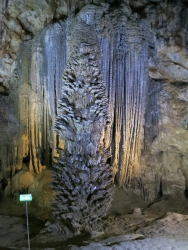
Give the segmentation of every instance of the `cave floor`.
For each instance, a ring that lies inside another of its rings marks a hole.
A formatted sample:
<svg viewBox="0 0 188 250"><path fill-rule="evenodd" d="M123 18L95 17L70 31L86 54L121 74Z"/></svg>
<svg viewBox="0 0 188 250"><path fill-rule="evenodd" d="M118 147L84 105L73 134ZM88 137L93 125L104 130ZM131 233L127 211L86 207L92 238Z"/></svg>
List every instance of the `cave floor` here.
<svg viewBox="0 0 188 250"><path fill-rule="evenodd" d="M103 250L107 249L112 250L142 250L151 250L159 249L164 250L168 249L172 250L188 250L188 200L182 197L170 197L161 197L152 202L145 201L138 196L130 192L120 189L116 189L113 202L108 214L103 220L103 228L104 234L100 236L96 235L91 236L83 235L68 240L64 242L40 242L36 241L36 237L43 228L50 214L47 211L39 209L33 204L29 204L29 222L31 245L31 249L36 250L41 249L52 250L56 249L67 250ZM0 250L11 249L27 249L26 219L25 210L25 204L1 200L0 203Z"/></svg>

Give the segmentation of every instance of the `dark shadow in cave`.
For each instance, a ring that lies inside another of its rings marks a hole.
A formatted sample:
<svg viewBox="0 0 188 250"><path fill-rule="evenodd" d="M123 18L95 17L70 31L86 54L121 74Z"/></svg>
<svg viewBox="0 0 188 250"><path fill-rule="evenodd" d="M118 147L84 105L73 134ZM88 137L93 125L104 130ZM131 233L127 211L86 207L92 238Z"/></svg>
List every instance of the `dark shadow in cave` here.
<svg viewBox="0 0 188 250"><path fill-rule="evenodd" d="M3 195L5 189L8 184L8 180L4 177L5 178L1 179L0 184L0 201L2 199Z"/></svg>
<svg viewBox="0 0 188 250"><path fill-rule="evenodd" d="M49 148L49 168L52 168L53 164L52 157L52 148Z"/></svg>
<svg viewBox="0 0 188 250"><path fill-rule="evenodd" d="M184 195L187 200L188 198L188 191L187 187L184 191Z"/></svg>
<svg viewBox="0 0 188 250"><path fill-rule="evenodd" d="M24 163L29 170L30 155L28 154L27 156L23 158L22 163L23 161L23 165Z"/></svg>
<svg viewBox="0 0 188 250"><path fill-rule="evenodd" d="M110 157L108 158L106 163L110 165L111 165L111 159L113 158Z"/></svg>
<svg viewBox="0 0 188 250"><path fill-rule="evenodd" d="M5 189L8 184L8 180L4 177L0 182L0 184L1 190L5 190Z"/></svg>
<svg viewBox="0 0 188 250"><path fill-rule="evenodd" d="M119 6L121 2L120 0L113 0L115 1L111 1L110 6L111 10L112 9L119 7Z"/></svg>
<svg viewBox="0 0 188 250"><path fill-rule="evenodd" d="M158 193L157 198L159 198L163 196L162 187L162 181L160 181L160 185Z"/></svg>

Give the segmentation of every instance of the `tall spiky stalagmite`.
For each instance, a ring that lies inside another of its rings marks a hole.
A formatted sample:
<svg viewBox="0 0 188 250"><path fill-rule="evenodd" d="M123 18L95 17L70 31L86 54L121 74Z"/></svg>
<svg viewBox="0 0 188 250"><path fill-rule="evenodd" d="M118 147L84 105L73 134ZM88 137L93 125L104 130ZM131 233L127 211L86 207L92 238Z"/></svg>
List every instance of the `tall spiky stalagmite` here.
<svg viewBox="0 0 188 250"><path fill-rule="evenodd" d="M55 166L53 187L57 193L54 204L53 213L59 232L66 237L81 233L83 231L89 232L98 231L100 227L100 220L108 211L113 195L113 171L111 166L105 163L109 155L108 151L104 146L104 131L109 122L108 109L108 101L106 97L105 88L102 82L98 64L99 62L98 57L100 54L95 33L90 25L85 24L84 27L81 19L77 18L77 24L72 33L72 53L68 62L63 78L62 97L59 103L59 112L55 124L55 128L65 145L65 149L60 151L60 155Z"/></svg>

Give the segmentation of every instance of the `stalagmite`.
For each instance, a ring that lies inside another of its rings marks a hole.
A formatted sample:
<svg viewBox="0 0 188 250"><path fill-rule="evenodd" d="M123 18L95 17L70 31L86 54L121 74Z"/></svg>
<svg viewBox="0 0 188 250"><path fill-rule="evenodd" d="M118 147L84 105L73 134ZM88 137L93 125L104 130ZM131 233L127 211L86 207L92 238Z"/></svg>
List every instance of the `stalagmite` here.
<svg viewBox="0 0 188 250"><path fill-rule="evenodd" d="M100 220L107 212L113 196L113 174L112 167L105 163L109 155L108 150L105 148L103 140L104 130L109 122L108 107L108 102L102 80L100 74L100 50L96 36L92 26L85 24L79 16L76 17L76 23L74 29L71 34L71 41L73 41L71 45L71 54L63 77L62 96L59 103L59 108L58 115L56 119L55 128L65 144L65 149L59 151L60 154L54 169L54 181L51 186L57 193L54 204L53 211L55 222L58 226L58 232L64 237L69 237L85 232L92 232L101 230L100 225Z"/></svg>

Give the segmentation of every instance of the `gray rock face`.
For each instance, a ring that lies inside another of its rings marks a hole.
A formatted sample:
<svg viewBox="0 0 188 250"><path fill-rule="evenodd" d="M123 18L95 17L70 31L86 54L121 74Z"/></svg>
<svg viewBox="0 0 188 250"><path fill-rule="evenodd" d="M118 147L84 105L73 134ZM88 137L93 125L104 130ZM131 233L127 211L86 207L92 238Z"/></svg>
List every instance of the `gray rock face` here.
<svg viewBox="0 0 188 250"><path fill-rule="evenodd" d="M24 220L18 217L14 217L4 216L0 215L0 220L1 224L0 229L1 229L0 236L0 246L1 248L14 245L16 241L22 240L26 234L24 224Z"/></svg>
<svg viewBox="0 0 188 250"><path fill-rule="evenodd" d="M187 32L188 21L187 16L187 6L185 1L172 2L158 1L120 1L118 6L112 1L64 1L58 2L42 0L25 2L20 0L15 1L3 1L0 5L1 14L0 18L1 40L0 64L0 181L5 180L1 190L2 195L16 195L25 188L24 183L17 183L16 188L13 182L15 176L24 166L34 176L32 186L33 187L38 174L51 167L53 156L58 156L57 148L66 149L72 154L70 141L76 140L74 147L82 148L78 142L78 138L73 138L68 134L60 139L54 131L55 118L58 114L58 100L69 90L63 85L62 76L67 71L74 63L76 50L91 56L90 60L97 60L96 78L101 71L101 80L106 90L105 94L108 100L110 123L104 130L103 120L94 136L92 131L93 122L87 124L92 143L88 148L95 151L101 143L110 151L108 162L112 166L117 184L126 188L131 188L147 199L152 199L158 195L182 194L187 192L187 74L188 67L187 56L188 37ZM82 70L85 84L81 83L81 88L74 86L76 95L72 101L72 112L80 112L79 116L88 121L88 113L87 109L78 110L80 102L84 100L85 88L91 77L87 76L88 69L78 65L77 71ZM67 120L66 126L70 126L71 120L68 116L69 110L64 115ZM73 124L79 131L81 122L78 118ZM103 96L104 89L97 88ZM95 165L98 161L93 157ZM72 83L69 87L75 82L67 78ZM87 65L84 60L82 65Z"/></svg>

